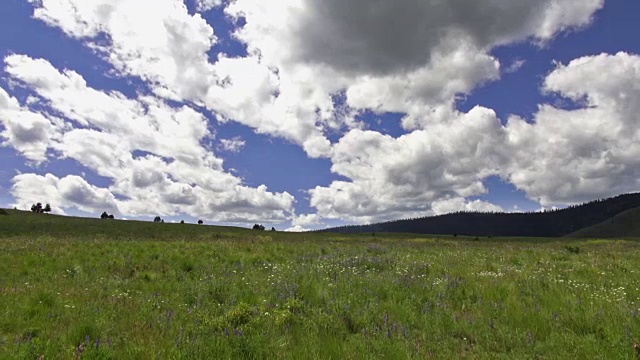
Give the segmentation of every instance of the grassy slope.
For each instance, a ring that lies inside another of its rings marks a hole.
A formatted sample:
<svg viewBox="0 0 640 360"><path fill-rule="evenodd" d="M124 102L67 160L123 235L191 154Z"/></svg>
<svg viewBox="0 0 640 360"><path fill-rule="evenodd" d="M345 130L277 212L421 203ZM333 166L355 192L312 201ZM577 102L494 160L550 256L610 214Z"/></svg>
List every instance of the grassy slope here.
<svg viewBox="0 0 640 360"><path fill-rule="evenodd" d="M637 208L626 211L598 224L577 231L566 236L568 237L579 238L640 238L640 208Z"/></svg>
<svg viewBox="0 0 640 360"><path fill-rule="evenodd" d="M294 233L263 231L257 231L245 228L201 225L191 224L158 223L139 221L70 217L47 214L36 214L31 212L15 210L4 210L8 215L0 215L0 237L28 236L33 237L44 236L48 237L101 238L112 240L127 240L190 241L208 241L224 239L250 239L257 236L267 236L273 240L298 240L303 239L342 240L346 239L357 240L369 239L378 235L383 235L387 238L400 239L427 238L423 235L396 233L392 234L364 234L346 235L342 234ZM444 239L450 236L439 236Z"/></svg>
<svg viewBox="0 0 640 360"><path fill-rule="evenodd" d="M24 235L37 236L51 236L58 237L62 236L79 237L87 236L96 237L104 236L114 240L140 239L166 239L177 240L182 239L186 240L215 235L214 233L230 236L235 236L247 230L231 227L214 227L191 224L161 224L150 222L115 220L59 216L48 214L37 214L29 212L16 210L5 210L8 215L0 215L0 236L8 237Z"/></svg>
<svg viewBox="0 0 640 360"><path fill-rule="evenodd" d="M359 235L260 233L245 229L68 218L9 211L10 215L0 217L0 358L62 359L77 358L119 359L128 358L304 359L393 358L479 358L494 359L545 358L554 359L597 358L634 359L633 341L640 336L640 289L640 243L629 241L604 241L548 239L544 242L507 239L455 239L396 234Z"/></svg>

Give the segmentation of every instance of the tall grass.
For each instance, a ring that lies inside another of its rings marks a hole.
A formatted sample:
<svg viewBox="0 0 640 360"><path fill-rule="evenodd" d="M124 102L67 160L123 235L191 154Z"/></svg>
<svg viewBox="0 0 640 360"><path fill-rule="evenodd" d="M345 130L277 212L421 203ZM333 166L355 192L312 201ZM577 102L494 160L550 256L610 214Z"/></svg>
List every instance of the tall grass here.
<svg viewBox="0 0 640 360"><path fill-rule="evenodd" d="M640 336L640 245L629 241L531 241L443 239L369 236L335 238L330 235L285 235L236 230L233 236L183 238L173 241L139 234L140 241L112 240L107 236L20 235L0 239L0 358L54 359L193 358L232 359L405 358L507 358L593 358L632 359L638 357L632 343Z"/></svg>

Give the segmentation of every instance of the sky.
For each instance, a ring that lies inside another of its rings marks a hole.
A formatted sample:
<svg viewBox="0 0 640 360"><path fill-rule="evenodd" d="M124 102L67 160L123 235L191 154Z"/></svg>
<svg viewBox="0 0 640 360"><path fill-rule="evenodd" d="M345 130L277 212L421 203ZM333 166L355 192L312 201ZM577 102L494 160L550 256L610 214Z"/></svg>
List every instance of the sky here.
<svg viewBox="0 0 640 360"><path fill-rule="evenodd" d="M640 41L639 2L626 0L474 0L282 0L0 0L0 207L27 209L35 202L50 203L55 214L95 217L106 211L121 219L151 220L158 215L168 220L251 227L255 222L281 230L295 231L435 215L458 211L533 211L564 206L640 190Z"/></svg>

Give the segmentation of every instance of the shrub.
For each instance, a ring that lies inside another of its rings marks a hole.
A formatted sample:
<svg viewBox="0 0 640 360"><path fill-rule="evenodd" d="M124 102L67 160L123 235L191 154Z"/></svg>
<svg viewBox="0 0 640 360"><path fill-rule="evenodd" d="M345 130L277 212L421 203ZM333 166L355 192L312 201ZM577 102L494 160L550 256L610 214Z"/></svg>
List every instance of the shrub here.
<svg viewBox="0 0 640 360"><path fill-rule="evenodd" d="M581 250L580 249L580 248L576 246L576 247L571 246L567 246L565 247L568 252L575 254L579 254Z"/></svg>

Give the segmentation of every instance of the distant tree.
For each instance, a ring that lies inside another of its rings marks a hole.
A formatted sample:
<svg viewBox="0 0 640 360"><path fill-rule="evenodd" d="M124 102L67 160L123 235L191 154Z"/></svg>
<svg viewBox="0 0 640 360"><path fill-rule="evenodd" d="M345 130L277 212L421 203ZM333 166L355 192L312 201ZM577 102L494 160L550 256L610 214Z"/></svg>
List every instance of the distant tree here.
<svg viewBox="0 0 640 360"><path fill-rule="evenodd" d="M275 227L272 227L271 230L273 232L275 232L276 231Z"/></svg>
<svg viewBox="0 0 640 360"><path fill-rule="evenodd" d="M198 224L200 225L204 224L203 220L198 220Z"/></svg>
<svg viewBox="0 0 640 360"><path fill-rule="evenodd" d="M36 203L38 204L33 204L31 208L31 211L37 213L41 213L43 212L43 208L41 203Z"/></svg>
<svg viewBox="0 0 640 360"><path fill-rule="evenodd" d="M266 228L262 225L260 224L256 224L253 226L253 230L257 230L264 231L265 229Z"/></svg>
<svg viewBox="0 0 640 360"><path fill-rule="evenodd" d="M161 222L162 223L166 222L162 219Z"/></svg>
<svg viewBox="0 0 640 360"><path fill-rule="evenodd" d="M158 223L163 221L161 217L160 216L156 216L154 219L154 222L158 222Z"/></svg>
<svg viewBox="0 0 640 360"><path fill-rule="evenodd" d="M182 221L181 219L180 224L184 224L185 223L183 219Z"/></svg>
<svg viewBox="0 0 640 360"><path fill-rule="evenodd" d="M107 212L103 212L100 217L102 219L115 219L114 215L112 214L108 214Z"/></svg>
<svg viewBox="0 0 640 360"><path fill-rule="evenodd" d="M31 207L31 211L35 213L47 213L52 211L50 204L47 204L43 207L42 203L36 203L38 204L33 204Z"/></svg>

